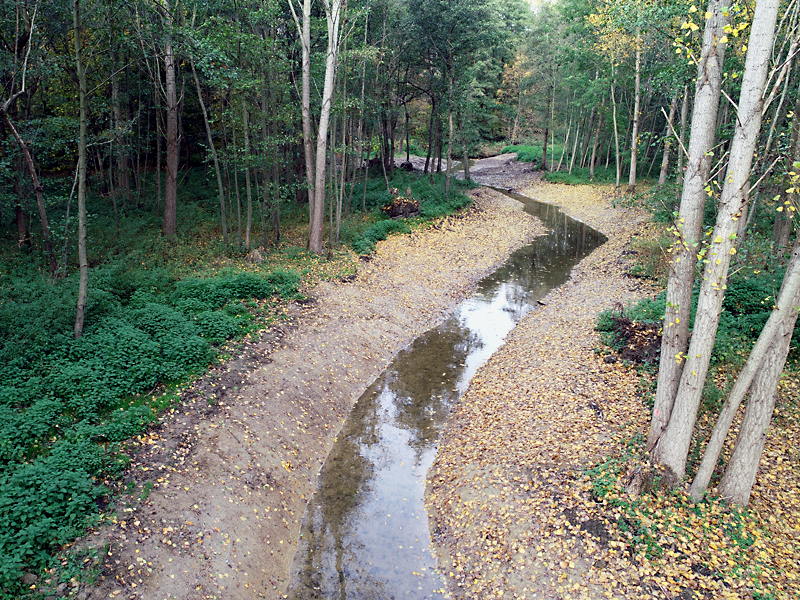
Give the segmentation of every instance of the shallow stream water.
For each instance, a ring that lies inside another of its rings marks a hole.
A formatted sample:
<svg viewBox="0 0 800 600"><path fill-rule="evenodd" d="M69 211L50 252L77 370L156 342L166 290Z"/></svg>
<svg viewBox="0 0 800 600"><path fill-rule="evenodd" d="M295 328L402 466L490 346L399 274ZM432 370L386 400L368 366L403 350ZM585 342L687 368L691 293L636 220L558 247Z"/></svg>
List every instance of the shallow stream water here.
<svg viewBox="0 0 800 600"><path fill-rule="evenodd" d="M409 347L400 353L357 402L322 469L318 490L308 505L293 566L289 599L332 598L346 600L430 599L443 592L446 584L436 569L437 560L431 546L426 509L423 502L427 470L435 458L439 434L445 424L451 407L459 400L477 369L501 346L507 333L552 289L566 281L573 266L605 240L605 236L567 216L556 207L513 193L507 193L543 222L550 232L512 254L503 266L481 281L474 295L462 303L447 321L416 339Z"/></svg>

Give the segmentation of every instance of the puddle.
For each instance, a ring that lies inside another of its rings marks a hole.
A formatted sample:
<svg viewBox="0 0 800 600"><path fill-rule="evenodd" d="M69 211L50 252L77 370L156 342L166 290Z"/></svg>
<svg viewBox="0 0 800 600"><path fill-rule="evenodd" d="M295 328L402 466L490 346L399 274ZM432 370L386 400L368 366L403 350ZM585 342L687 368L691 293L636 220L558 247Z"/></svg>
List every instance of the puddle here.
<svg viewBox="0 0 800 600"><path fill-rule="evenodd" d="M417 600L441 597L447 586L436 570L437 561L431 547L424 497L426 472L435 458L439 433L445 424L451 407L464 392L477 369L500 347L508 331L552 289L565 282L573 265L606 240L603 235L563 214L558 208L514 193L506 194L524 204L526 211L541 219L550 232L512 254L503 266L481 281L475 294L459 306L454 315L440 326L422 335L398 356L358 400L321 471L319 487L307 509L293 566L289 599L336 598L341 600L410 599Z"/></svg>

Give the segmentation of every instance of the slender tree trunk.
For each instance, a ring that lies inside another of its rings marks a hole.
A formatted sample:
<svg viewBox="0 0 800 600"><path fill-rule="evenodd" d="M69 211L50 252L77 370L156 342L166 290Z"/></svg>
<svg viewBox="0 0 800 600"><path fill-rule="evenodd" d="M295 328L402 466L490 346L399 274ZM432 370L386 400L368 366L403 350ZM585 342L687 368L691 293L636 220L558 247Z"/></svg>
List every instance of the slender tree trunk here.
<svg viewBox="0 0 800 600"><path fill-rule="evenodd" d="M668 123L665 134L663 155L660 173L658 183L658 187L662 187L665 185L669 164L669 159L672 123L673 123L677 107L678 92L676 90L673 95L668 118Z"/></svg>
<svg viewBox="0 0 800 600"><path fill-rule="evenodd" d="M454 67L452 55L449 60L450 66L450 73L448 91L448 137L446 161L446 176L445 189L447 197L449 198L451 173L452 167L452 149L454 132L453 109Z"/></svg>
<svg viewBox="0 0 800 600"><path fill-rule="evenodd" d="M315 165L314 161L310 101L311 69L310 56L311 34L311 8L312 0L303 0L302 11L302 22L298 19L294 6L294 2L290 0L289 5L298 30L302 49L302 82L301 103L304 157L306 168L306 178L308 190L310 219L309 240L309 246L313 251L313 246L318 237L321 248L321 223L316 223L314 214L316 198L315 187ZM315 228L319 230L315 232Z"/></svg>
<svg viewBox="0 0 800 600"><path fill-rule="evenodd" d="M166 126L166 172L164 206L163 235L168 238L175 238L177 221L177 181L179 160L178 131L178 106L175 58L171 39L169 37L165 43L164 63L165 67ZM172 18L168 6L165 12L168 31L172 26Z"/></svg>
<svg viewBox="0 0 800 600"><path fill-rule="evenodd" d="M249 122L249 116L247 108L246 100L243 96L242 101L243 128L245 163L245 185L247 204L247 211L245 231L245 246L249 252L250 246L252 222L252 194L250 172L250 164L251 160L250 151Z"/></svg>
<svg viewBox="0 0 800 600"><path fill-rule="evenodd" d="M615 187L619 189L621 178L621 159L619 145L618 125L617 118L617 106L615 92L614 69L612 65L611 97L612 101L612 116L614 131L614 138L616 162L616 180Z"/></svg>
<svg viewBox="0 0 800 600"><path fill-rule="evenodd" d="M708 10L712 15L706 22L701 59L698 66L686 178L683 186L679 216L673 232L675 240L672 246L657 388L647 446L648 452L654 448L669 420L686 360L686 353L689 342L689 323L696 264L702 230L702 224L706 195L705 188L711 165L710 151L713 146L717 112L719 104L725 48L725 44L718 41L723 35L727 20L723 15L729 5L729 0L710 0Z"/></svg>
<svg viewBox="0 0 800 600"><path fill-rule="evenodd" d="M605 96L601 102L601 106L597 114L597 123L593 140L591 158L589 166L590 172L590 181L594 180L596 156L598 145L600 132L603 119L603 111L605 100Z"/></svg>
<svg viewBox="0 0 800 600"><path fill-rule="evenodd" d="M327 155L327 148L328 128L334 92L335 73L338 59L339 43L339 26L342 10L342 0L324 1L328 34L325 75L317 139L314 191L314 200L310 209L311 215L309 229L309 249L313 252L319 254L323 250L322 231L324 216L325 191L325 167Z"/></svg>
<svg viewBox="0 0 800 600"><path fill-rule="evenodd" d="M575 137L573 141L573 146L570 158L569 167L569 173L571 174L574 167L576 155L578 151L578 141L580 137L581 131L581 122L582 120L579 115L578 123L576 124L576 128Z"/></svg>
<svg viewBox="0 0 800 600"><path fill-rule="evenodd" d="M689 100L689 89L688 85L684 87L681 111L681 116L679 140L679 146L677 154L677 160L676 167L677 171L676 180L676 194L679 199L684 181L684 154L686 131L687 127Z"/></svg>
<svg viewBox="0 0 800 600"><path fill-rule="evenodd" d="M211 153L216 175L221 214L221 221L224 245L228 248L228 241L227 224L225 200L225 191L219 163L218 155L216 150L205 104L193 59L190 63L200 106L205 126L209 148Z"/></svg>
<svg viewBox="0 0 800 600"><path fill-rule="evenodd" d="M788 353L793 330L797 319L797 307L800 303L800 296L795 292L793 316L784 322L783 335L779 334L773 344L769 347L751 386L748 403L733 452L718 487L719 494L730 502L743 506L748 504L766 439L767 430L771 422L777 394L777 388ZM798 262L800 237L795 244L792 256L793 262Z"/></svg>
<svg viewBox="0 0 800 600"><path fill-rule="evenodd" d="M672 471L679 481L684 477L687 457L702 392L719 321L731 257L734 252L739 218L745 218L746 204L745 195L747 190L754 150L762 119L763 95L772 50L779 0L762 0L756 4L752 23L733 140L717 217L700 292L694 328L671 417L654 450L654 459Z"/></svg>
<svg viewBox="0 0 800 600"><path fill-rule="evenodd" d="M781 349L776 358L782 358L778 373L782 370L788 352L789 342L792 336L800 304L800 236L798 236L776 303L733 388L727 398L705 450L702 462L691 486L690 493L695 500L702 498L706 491L734 417L751 384L761 368L765 358L773 348ZM778 382L776 378L771 393L774 392Z"/></svg>
<svg viewBox="0 0 800 600"><path fill-rule="evenodd" d="M85 205L86 187L87 131L87 86L84 68L82 62L80 0L74 0L73 7L74 45L76 69L79 85L79 101L80 107L78 155L78 230L79 284L74 331L74 339L79 339L83 332L88 282L88 264L86 250L86 209Z"/></svg>
<svg viewBox="0 0 800 600"><path fill-rule="evenodd" d="M637 167L638 142L640 118L641 86L641 71L642 47L641 33L637 31L635 39L636 48L635 61L634 105L633 112L631 142L631 161L627 193L631 194L635 192L636 183Z"/></svg>

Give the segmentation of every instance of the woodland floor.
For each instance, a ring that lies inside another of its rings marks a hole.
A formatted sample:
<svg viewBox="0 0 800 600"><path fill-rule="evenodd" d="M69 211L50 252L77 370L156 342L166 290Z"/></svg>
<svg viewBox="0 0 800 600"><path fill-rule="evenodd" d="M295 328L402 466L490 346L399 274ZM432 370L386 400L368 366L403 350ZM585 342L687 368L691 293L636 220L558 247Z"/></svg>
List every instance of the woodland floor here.
<svg viewBox="0 0 800 600"><path fill-rule="evenodd" d="M318 471L353 403L403 346L450 314L480 279L541 229L516 203L486 188L475 190L476 207L426 230L381 241L372 261L360 262L355 280L321 284L309 291L310 302L288 307L284 321L241 349L241 357L218 368L183 393L184 402L137 442L128 476L134 489L117 502L116 519L79 542L101 548L106 543L98 584L81 590L80 598L280 598L285 591L306 502L315 489ZM508 335L507 342L476 375L444 433L427 494L435 547L452 596L467 598L690 598L694 589L708 597L748 598L752 577L733 578L713 567L713 558L736 559L737 548L699 518L682 530L663 528L669 538L660 557L649 556L631 538L632 508L598 496L598 478L617 486L627 476L631 441L648 423L638 371L618 361L604 360L594 325L599 311L653 293L645 283L628 275L631 238L648 234L646 213L617 206L604 189L539 184L537 174L508 155L477 164L471 174L482 183L519 190L554 204L606 234L610 240L574 268L570 281L554 291ZM779 464L754 491L759 531L769 526L782 548L763 540L750 545L747 554L768 553L767 573L792 575L799 546L797 459L780 462L779 451L769 445L770 465ZM732 521L718 502L707 511L720 530ZM790 508L788 521L768 521L778 502ZM797 435L797 419L787 419L783 436ZM665 522L686 512L681 506L664 515ZM605 465L590 478L585 470L600 463ZM669 498L661 509L673 510ZM783 485L789 495L774 491Z"/></svg>
<svg viewBox="0 0 800 600"><path fill-rule="evenodd" d="M435 546L453 597L462 598L797 598L798 588L797 554L800 550L800 464L795 441L800 430L796 409L797 375L783 378L782 396L747 514L713 499L697 505L689 502L681 489L671 494L657 491L634 499L625 494L625 484L641 461L641 447L650 415L642 399L649 380L625 362L596 350L604 347L594 327L599 313L619 303L624 305L652 292L629 274L632 238L648 235L647 214L618 206L607 192L593 187L535 184L524 187L509 179L505 186L522 187L524 194L562 206L563 210L606 234L609 240L573 269L571 280L545 297L544 305L525 317L475 377L450 418L429 476L427 497Z"/></svg>
<svg viewBox="0 0 800 600"><path fill-rule="evenodd" d="M226 599L279 598L285 591L307 500L315 490L318 473L353 403L399 351L424 332L445 319L472 290L479 279L496 268L514 250L542 230L515 202L485 187L472 192L476 203L458 216L446 218L426 229L380 242L373 258L360 262L354 280L320 284L307 292L309 302L289 306L283 323L266 331L258 342L243 345L238 358L218 368L183 392L182 403L163 418L158 426L134 441L133 461L126 475L132 490L116 501L116 518L78 542L81 546L108 547L102 554L98 584L79 591L78 598L222 598Z"/></svg>

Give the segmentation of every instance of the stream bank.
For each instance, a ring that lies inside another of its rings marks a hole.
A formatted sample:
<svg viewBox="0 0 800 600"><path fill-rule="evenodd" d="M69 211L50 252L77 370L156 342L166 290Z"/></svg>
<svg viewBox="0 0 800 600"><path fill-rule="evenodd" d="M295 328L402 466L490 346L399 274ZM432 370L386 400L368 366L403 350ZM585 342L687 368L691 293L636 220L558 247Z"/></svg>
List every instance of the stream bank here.
<svg viewBox="0 0 800 600"><path fill-rule="evenodd" d="M159 425L136 440L138 448L126 475L132 490L117 501L116 518L78 543L102 549L98 584L79 591L80 599L118 597L131 599L192 598L279 598L285 593L303 512L316 487L317 476L339 430L357 398L403 347L446 317L473 290L478 280L502 263L510 253L541 231L535 220L523 213L519 204L483 187L472 192L476 204L459 216L448 217L428 229L381 242L373 259L361 263L355 281L322 284L309 292L310 302L289 307L285 323L267 332L242 355L184 391L182 404L163 417Z"/></svg>
<svg viewBox="0 0 800 600"><path fill-rule="evenodd" d="M571 279L544 298L542 306L525 317L507 338L504 346L477 372L466 395L454 409L429 476L428 503L435 546L440 555L439 570L447 575L449 589L456 598L595 598L610 593L615 597L641 597L629 567L614 560L617 547L608 543L608 524L591 520L582 508L592 501L584 469L601 458L625 436L631 436L631 423L646 423L648 415L637 393L638 374L620 363L607 363L594 350L602 345L594 327L598 314L618 302L624 305L650 294L650 287L628 275L631 240L645 231L648 215L642 211L616 207L600 188L539 184L523 189L525 195L559 205L565 212L604 233L609 240L574 268ZM621 595L614 587L616 582L627 582Z"/></svg>

